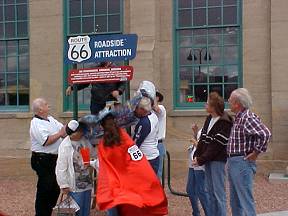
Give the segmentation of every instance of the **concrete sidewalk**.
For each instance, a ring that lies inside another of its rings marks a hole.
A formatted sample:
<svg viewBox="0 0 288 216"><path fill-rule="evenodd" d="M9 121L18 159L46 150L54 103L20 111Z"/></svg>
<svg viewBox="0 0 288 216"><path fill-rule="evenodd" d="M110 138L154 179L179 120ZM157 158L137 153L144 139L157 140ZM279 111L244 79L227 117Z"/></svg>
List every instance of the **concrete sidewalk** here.
<svg viewBox="0 0 288 216"><path fill-rule="evenodd" d="M288 211L281 211L279 212L275 212L260 214L256 216L288 216Z"/></svg>

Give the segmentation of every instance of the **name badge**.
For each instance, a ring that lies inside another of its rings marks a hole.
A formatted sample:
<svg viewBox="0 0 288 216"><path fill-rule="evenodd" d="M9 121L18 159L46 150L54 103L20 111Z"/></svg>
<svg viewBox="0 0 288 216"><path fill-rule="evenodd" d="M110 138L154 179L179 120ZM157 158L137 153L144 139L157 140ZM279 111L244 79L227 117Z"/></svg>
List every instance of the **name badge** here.
<svg viewBox="0 0 288 216"><path fill-rule="evenodd" d="M138 161L142 159L143 158L143 154L140 149L139 149L137 145L134 145L129 148L128 149L128 153L129 153L132 160L134 161Z"/></svg>

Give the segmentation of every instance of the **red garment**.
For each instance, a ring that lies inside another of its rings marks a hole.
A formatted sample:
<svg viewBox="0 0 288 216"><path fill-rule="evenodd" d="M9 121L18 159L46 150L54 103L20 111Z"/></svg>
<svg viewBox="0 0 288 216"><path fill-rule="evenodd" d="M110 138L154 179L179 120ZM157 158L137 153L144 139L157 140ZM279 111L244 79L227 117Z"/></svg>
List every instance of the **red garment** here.
<svg viewBox="0 0 288 216"><path fill-rule="evenodd" d="M145 216L164 215L168 214L167 201L165 194L157 177L144 155L141 160L136 161L132 160L132 156L128 152L128 148L135 145L133 141L124 129L120 129L121 143L112 147L105 147L103 143L103 138L99 143L98 151L99 157L99 169L97 189L97 203L101 211L117 206L120 214L125 216L134 215L137 211L137 216Z"/></svg>

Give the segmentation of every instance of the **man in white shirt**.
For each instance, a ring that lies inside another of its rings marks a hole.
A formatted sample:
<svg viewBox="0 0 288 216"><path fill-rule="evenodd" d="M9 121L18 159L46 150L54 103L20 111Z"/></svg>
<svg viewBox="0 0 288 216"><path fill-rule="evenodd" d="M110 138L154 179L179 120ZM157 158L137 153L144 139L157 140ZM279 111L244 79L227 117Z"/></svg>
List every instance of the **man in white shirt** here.
<svg viewBox="0 0 288 216"><path fill-rule="evenodd" d="M34 116L30 124L31 152L32 150L31 165L32 169L35 171L38 177L36 197L35 206L35 216L50 216L52 212L52 209L56 204L60 191L56 180L55 169L57 158L59 144L62 142L62 138L66 136L65 127L53 117L49 115L49 106L45 99L41 98L38 98L33 101L32 105L32 109L34 113Z"/></svg>
<svg viewBox="0 0 288 216"><path fill-rule="evenodd" d="M166 153L166 149L164 143L165 138L166 134L166 111L165 107L161 104L159 104L163 101L164 97L161 93L157 91L156 94L156 103L155 103L153 108L158 118L159 125L158 138L158 143L157 147L159 151L159 168L157 174L158 177L161 181L162 177L163 171L163 166L164 160Z"/></svg>

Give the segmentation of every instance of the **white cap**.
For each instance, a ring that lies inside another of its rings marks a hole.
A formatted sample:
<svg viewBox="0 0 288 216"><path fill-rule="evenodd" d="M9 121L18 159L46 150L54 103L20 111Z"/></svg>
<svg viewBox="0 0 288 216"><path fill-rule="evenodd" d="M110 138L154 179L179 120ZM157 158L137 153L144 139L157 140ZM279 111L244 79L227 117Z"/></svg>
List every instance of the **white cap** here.
<svg viewBox="0 0 288 216"><path fill-rule="evenodd" d="M79 123L75 120L71 120L68 124L68 126L67 124L68 128L74 132L75 132L79 125Z"/></svg>

